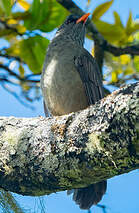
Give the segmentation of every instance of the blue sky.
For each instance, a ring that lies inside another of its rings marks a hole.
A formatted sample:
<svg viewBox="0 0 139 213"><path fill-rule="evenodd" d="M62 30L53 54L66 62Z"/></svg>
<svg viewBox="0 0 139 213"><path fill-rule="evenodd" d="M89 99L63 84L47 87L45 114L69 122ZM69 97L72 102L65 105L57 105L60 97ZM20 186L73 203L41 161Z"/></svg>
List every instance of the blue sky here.
<svg viewBox="0 0 139 213"><path fill-rule="evenodd" d="M100 204L105 204L107 207L107 213L131 213L131 212L135 213L139 212L139 197L138 193L139 189L138 182L138 170L126 174L117 176L108 180L108 189L106 194ZM40 115L44 115L42 103L42 100L34 102L35 111L34 111L21 105L14 97L10 95L4 90L0 86L0 116L5 116L28 117L35 117ZM73 212L74 213L86 212L88 211L83 211L79 209L79 207L75 205L70 196L66 196L66 192L61 192L59 193L53 194L43 197L46 208L45 212L50 213L65 213L65 212L69 213ZM139 0L115 0L112 6L108 12L103 16L103 20L111 22L113 21L113 17L112 13L115 9L120 15L123 22L125 24L128 17L129 11L132 11L134 18L139 15ZM41 212L37 208L38 199L24 196L25 197L16 195L17 199L20 203L25 209L29 209L28 212L32 213ZM97 5L106 1L98 0L92 0L91 9L86 12L91 12ZM78 4L83 10L86 4L86 0L75 0L74 2ZM103 211L97 207L93 207L92 212L100 213ZM87 41L86 43L86 47L89 51L93 44Z"/></svg>

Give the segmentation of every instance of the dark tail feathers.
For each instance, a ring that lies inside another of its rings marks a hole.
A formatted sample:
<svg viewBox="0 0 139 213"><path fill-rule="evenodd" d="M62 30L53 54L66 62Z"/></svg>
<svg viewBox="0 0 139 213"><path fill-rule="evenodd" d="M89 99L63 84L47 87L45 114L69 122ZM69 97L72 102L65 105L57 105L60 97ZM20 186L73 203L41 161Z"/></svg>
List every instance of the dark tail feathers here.
<svg viewBox="0 0 139 213"><path fill-rule="evenodd" d="M94 184L92 184L85 188L76 189L74 190L73 199L76 203L77 204L79 205L81 209L90 209L92 205L96 204L101 200L103 195L105 194L107 186L107 181L101 181L101 182Z"/></svg>

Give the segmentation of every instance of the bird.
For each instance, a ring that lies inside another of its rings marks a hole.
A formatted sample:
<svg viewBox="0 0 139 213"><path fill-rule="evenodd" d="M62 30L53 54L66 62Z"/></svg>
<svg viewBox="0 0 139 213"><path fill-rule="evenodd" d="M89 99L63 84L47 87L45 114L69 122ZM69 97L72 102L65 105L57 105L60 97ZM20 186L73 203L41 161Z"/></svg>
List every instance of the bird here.
<svg viewBox="0 0 139 213"><path fill-rule="evenodd" d="M95 103L104 97L104 93L101 74L97 64L93 56L84 48L85 32L85 28L88 17L91 13L87 13L81 16L74 14L69 15L64 22L58 29L54 37L50 43L48 47L44 64L41 77L41 86L44 103L44 110L46 116L59 116L82 110ZM97 204L102 198L106 191L107 185L107 181L103 179L103 181L90 185L84 188L76 189L73 190L73 200L78 204L81 209L90 209L92 205ZM66 193L70 194L70 190Z"/></svg>

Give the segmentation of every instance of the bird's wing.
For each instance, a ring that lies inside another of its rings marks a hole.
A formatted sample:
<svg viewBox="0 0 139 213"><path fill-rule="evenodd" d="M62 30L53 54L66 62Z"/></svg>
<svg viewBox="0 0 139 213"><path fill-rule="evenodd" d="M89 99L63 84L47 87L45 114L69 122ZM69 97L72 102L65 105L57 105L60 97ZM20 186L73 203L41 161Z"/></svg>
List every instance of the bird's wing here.
<svg viewBox="0 0 139 213"><path fill-rule="evenodd" d="M77 70L79 73L81 79L83 83L84 87L88 102L88 105L94 104L97 101L104 97L104 93L103 88L101 75L99 69L95 60L88 52L85 52L85 54L78 56L74 58L74 62Z"/></svg>

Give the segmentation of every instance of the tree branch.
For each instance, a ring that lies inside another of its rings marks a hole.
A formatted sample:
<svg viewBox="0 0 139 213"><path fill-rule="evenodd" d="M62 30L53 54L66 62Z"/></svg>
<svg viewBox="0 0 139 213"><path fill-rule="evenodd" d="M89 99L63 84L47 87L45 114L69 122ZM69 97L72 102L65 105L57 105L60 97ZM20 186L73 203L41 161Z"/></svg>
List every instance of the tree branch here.
<svg viewBox="0 0 139 213"><path fill-rule="evenodd" d="M0 69L4 69L4 70L8 71L8 72L10 75L15 77L22 82L38 83L41 81L38 79L39 80L35 79L37 80L33 79L29 79L29 76L28 78L29 75L23 77L22 77L16 73L11 70L8 66L1 64L0 65ZM32 76L34 76L33 74Z"/></svg>
<svg viewBox="0 0 139 213"><path fill-rule="evenodd" d="M20 57L16 56L14 56L6 54L0 52L0 57L6 58L9 59L15 60L19 62L26 63L23 61L22 60Z"/></svg>
<svg viewBox="0 0 139 213"><path fill-rule="evenodd" d="M0 69L3 69L7 71L10 75L15 77L20 80L22 80L22 78L17 74L11 70L8 66L1 64L0 65Z"/></svg>
<svg viewBox="0 0 139 213"><path fill-rule="evenodd" d="M84 187L90 184L139 168L139 82L122 88L103 99L99 102L82 111L62 116L50 118L45 118L41 117L35 118L28 118L0 117L0 188L25 195L41 195L68 189Z"/></svg>
<svg viewBox="0 0 139 213"><path fill-rule="evenodd" d="M105 40L103 36L99 33L97 29L91 20L88 19L88 21L87 30L89 34L100 47L105 51L107 51L111 53L116 56L119 56L123 54L138 55L139 55L139 47L138 43L137 45L128 46L124 48L120 48L112 45ZM58 4L59 3L70 12L73 13L80 15L82 15L85 13L71 0L57 0Z"/></svg>
<svg viewBox="0 0 139 213"><path fill-rule="evenodd" d="M119 56L123 54L138 55L139 55L139 47L138 43L137 45L126 46L125 48L120 48L120 47L118 48L114 46L109 44L108 42L107 45L105 45L104 49L109 52L116 56Z"/></svg>

